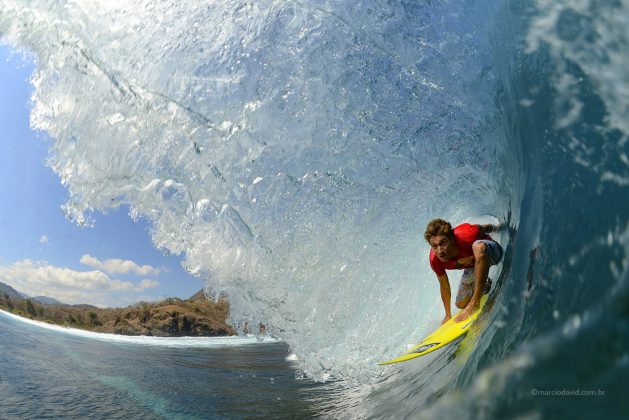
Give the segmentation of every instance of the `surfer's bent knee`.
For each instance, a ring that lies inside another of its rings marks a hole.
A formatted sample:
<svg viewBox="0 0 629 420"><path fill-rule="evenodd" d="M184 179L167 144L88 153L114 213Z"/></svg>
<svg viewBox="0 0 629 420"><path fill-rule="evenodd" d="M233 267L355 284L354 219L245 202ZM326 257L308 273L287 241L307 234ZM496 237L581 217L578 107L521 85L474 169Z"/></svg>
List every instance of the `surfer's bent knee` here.
<svg viewBox="0 0 629 420"><path fill-rule="evenodd" d="M455 306L460 309L462 309L466 307L469 302L470 298L468 298L464 299L455 301Z"/></svg>
<svg viewBox="0 0 629 420"><path fill-rule="evenodd" d="M480 249L481 245L484 251L483 254L487 257L490 265L495 265L499 263L502 259L504 252L502 246L494 240L478 240L473 243L473 250L476 246Z"/></svg>
<svg viewBox="0 0 629 420"><path fill-rule="evenodd" d="M480 241L477 241L473 243L472 247L474 251L475 256L478 258L478 257L483 258L488 258L488 247L485 243Z"/></svg>

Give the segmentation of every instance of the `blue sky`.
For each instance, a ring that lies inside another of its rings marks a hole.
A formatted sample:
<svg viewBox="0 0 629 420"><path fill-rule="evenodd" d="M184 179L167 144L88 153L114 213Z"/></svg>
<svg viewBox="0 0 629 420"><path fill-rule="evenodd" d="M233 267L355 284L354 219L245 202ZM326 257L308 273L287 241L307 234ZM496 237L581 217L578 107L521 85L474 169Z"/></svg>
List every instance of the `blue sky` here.
<svg viewBox="0 0 629 420"><path fill-rule="evenodd" d="M122 208L110 214L94 214L95 227L82 228L66 219L61 209L67 198L67 192L54 172L45 165L51 140L44 133L32 131L29 126L30 100L32 88L28 80L35 66L9 47L0 43L0 203L0 281L30 295L46 295L67 303L88 303L100 306L126 306L140 300L150 301L169 296L188 298L203 287L202 281L186 273L181 266L182 256L166 256L152 246L148 233L149 227L145 221L133 222L128 215L128 209Z"/></svg>

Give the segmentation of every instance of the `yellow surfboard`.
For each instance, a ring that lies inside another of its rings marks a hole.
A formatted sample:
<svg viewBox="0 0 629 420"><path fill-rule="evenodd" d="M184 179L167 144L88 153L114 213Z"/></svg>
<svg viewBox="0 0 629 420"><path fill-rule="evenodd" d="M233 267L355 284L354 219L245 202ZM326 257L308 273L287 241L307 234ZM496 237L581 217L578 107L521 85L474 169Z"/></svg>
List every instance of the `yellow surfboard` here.
<svg viewBox="0 0 629 420"><path fill-rule="evenodd" d="M462 310L458 312L449 320L427 337L419 344L414 347L406 353L400 356L390 360L378 363L378 365L385 365L408 361L432 352L450 343L467 332L482 310L488 298L488 294L484 294L481 298L479 308L469 317L466 320L459 322L454 321L456 317Z"/></svg>

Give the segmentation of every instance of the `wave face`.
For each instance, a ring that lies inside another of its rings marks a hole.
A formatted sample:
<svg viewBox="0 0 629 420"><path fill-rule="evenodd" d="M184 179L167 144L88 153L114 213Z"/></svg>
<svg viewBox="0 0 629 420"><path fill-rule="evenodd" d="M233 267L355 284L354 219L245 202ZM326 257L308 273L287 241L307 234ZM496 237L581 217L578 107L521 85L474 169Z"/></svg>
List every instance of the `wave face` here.
<svg viewBox="0 0 629 420"><path fill-rule="evenodd" d="M381 374L374 362L396 354L431 328L443 314L436 279L428 266L422 234L427 221L439 216L457 223L476 215L492 215L510 227L497 238L508 249L503 263L494 274L500 292L475 349L462 366L437 358L448 366L439 390L424 394L426 404L454 406L444 393L452 388L472 387L463 405L497 416L562 402L534 399L527 390L542 386L555 361L584 367L576 377L554 372L568 384L614 384L617 366L627 369L626 340L617 332L626 330L627 276L629 177L626 25L629 9L625 2L570 1L453 2L219 1L210 4L131 2L0 1L0 32L5 40L32 53L37 62L31 123L54 139L49 162L71 194L66 213L80 224L92 224L91 213L128 205L131 216L152 221L152 240L164 252L184 254L187 270L206 279L208 293L229 295L233 325L262 322L290 344L305 373L314 379L349 378L362 382ZM567 352L566 346L581 345L594 338L611 343L593 374L584 354ZM384 389L412 391L427 384L400 371L389 371ZM416 401L396 407L411 414L426 407ZM485 389L487 379L499 378L504 389ZM374 396L370 412L387 412ZM478 404L491 400L493 409Z"/></svg>

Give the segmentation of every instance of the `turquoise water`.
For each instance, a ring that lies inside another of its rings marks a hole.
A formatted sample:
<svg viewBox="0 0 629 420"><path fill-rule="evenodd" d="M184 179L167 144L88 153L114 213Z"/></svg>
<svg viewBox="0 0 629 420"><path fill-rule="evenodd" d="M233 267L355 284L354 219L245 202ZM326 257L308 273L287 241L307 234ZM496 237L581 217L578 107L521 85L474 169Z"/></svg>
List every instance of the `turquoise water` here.
<svg viewBox="0 0 629 420"><path fill-rule="evenodd" d="M165 345L111 343L33 326L0 314L0 418L5 419L48 418L141 418L180 419L266 417L303 417L313 412L303 398L316 386L312 381L296 379L297 364L286 360L289 354L286 345L280 342L257 344L233 344L216 348L201 348L191 345L175 348Z"/></svg>
<svg viewBox="0 0 629 420"><path fill-rule="evenodd" d="M37 62L31 122L52 139L50 166L60 175L71 196L65 208L70 219L89 225L91 212L124 206L152 223L151 240L163 251L184 254L187 271L204 279L208 293L229 295L233 325L265 323L286 345L274 344L275 373L290 376L281 392L307 414L335 417L449 417L472 418L629 416L624 394L629 370L629 184L628 5L623 1L407 1L215 2L209 5L175 2L111 4L0 0L0 29L5 41L30 53ZM494 216L507 227L495 238L505 247L504 261L489 274L495 279L493 307L482 316L479 329L456 345L407 366L382 369L375 362L395 356L432 329L443 316L436 279L427 264L427 247L420 237L429 219L442 217L458 223L481 216ZM242 392L224 415L238 417L240 407L260 393L271 411L276 386L243 373ZM126 392L141 401L156 382L145 370L153 367L136 359L114 369L140 369ZM174 382L171 399L181 386L196 396L222 382L206 376L189 386L179 383L178 372L163 377ZM28 341L12 340L10 358L25 352L39 335L28 333ZM83 352L66 367L73 373L91 353ZM116 390L126 381L113 376L106 388ZM565 391L600 391L603 395L565 395ZM48 360L43 346L29 358ZM100 345L82 338L78 348ZM287 363L285 345L297 358ZM136 347L114 347L125 355ZM21 399L34 391L24 388Z"/></svg>

